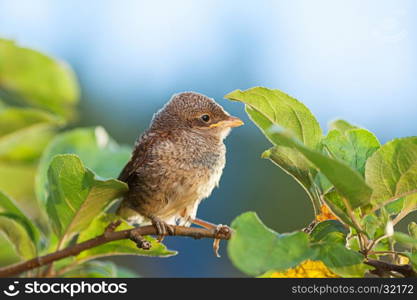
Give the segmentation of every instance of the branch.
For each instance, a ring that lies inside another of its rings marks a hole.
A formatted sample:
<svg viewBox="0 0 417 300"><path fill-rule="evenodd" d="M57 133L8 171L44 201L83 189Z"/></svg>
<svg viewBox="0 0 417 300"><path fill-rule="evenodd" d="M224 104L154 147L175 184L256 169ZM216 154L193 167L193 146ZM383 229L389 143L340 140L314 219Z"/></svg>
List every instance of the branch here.
<svg viewBox="0 0 417 300"><path fill-rule="evenodd" d="M64 258L77 255L83 251L92 248L114 241L126 239L130 239L136 243L138 247L146 250L150 248L150 244L142 238L142 236L149 235L158 235L154 226L146 226L120 231L115 231L116 227L121 223L116 222L110 224L102 235L83 242L49 254L31 259L27 261L0 268L0 277L9 277L17 275L23 272L31 270L51 263ZM173 230L173 236L181 236L190 237L195 239L206 238L228 240L231 236L231 230L222 230L219 232L214 229L210 230L201 228L194 228L179 226L172 226Z"/></svg>
<svg viewBox="0 0 417 300"><path fill-rule="evenodd" d="M375 268L376 269L370 272L381 277L383 277L393 271L398 273L402 275L407 278L415 278L417 277L417 273L413 270L412 266L407 264L405 265L398 265L376 260L369 259L363 263L371 266Z"/></svg>

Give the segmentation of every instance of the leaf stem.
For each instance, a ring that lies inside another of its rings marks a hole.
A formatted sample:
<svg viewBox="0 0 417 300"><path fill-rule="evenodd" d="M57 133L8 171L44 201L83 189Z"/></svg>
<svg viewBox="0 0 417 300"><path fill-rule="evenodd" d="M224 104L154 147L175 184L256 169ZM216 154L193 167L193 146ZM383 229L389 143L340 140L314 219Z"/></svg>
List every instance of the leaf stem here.
<svg viewBox="0 0 417 300"><path fill-rule="evenodd" d="M384 235L380 237L375 240L371 241L370 245L368 245L368 246L365 250L366 254L367 253L370 251L382 240L389 237L388 235Z"/></svg>
<svg viewBox="0 0 417 300"><path fill-rule="evenodd" d="M309 180L310 178L311 185L309 190L306 189L307 192L311 199L315 215L315 217L319 215L321 212L321 208L322 202L321 204L320 194L321 194L318 188L315 183L311 173L309 172L308 171Z"/></svg>
<svg viewBox="0 0 417 300"><path fill-rule="evenodd" d="M398 195L396 195L390 198L379 205L377 207L373 208L371 212L374 212L380 209L390 203L403 197L405 197L411 195L415 193L417 193L417 189L415 189Z"/></svg>

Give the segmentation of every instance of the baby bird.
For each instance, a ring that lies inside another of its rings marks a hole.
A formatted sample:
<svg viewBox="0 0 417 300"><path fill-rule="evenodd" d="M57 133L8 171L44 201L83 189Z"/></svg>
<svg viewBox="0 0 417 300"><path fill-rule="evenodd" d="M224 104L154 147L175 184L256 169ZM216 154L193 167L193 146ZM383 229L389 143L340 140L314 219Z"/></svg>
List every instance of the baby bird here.
<svg viewBox="0 0 417 300"><path fill-rule="evenodd" d="M173 233L172 225L179 225L188 226L192 223L208 228L214 228L213 224L196 218L197 209L201 201L209 196L214 188L218 185L225 163L226 148L223 141L229 133L231 128L243 125L241 120L228 114L223 108L212 99L196 92L184 92L173 96L169 102L155 114L149 128L139 138L136 143L130 160L119 175L119 180L126 182L129 187L129 191L122 201L118 211L120 215L132 223L143 224L150 223L154 225L161 241L164 235Z"/></svg>

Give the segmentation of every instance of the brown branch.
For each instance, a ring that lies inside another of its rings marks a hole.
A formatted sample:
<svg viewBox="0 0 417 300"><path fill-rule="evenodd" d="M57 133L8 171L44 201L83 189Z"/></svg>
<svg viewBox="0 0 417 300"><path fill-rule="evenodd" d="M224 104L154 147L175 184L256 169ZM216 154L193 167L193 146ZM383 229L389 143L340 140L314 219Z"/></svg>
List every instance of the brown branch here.
<svg viewBox="0 0 417 300"><path fill-rule="evenodd" d="M68 257L77 255L83 251L114 241L126 239L129 239L135 242L139 248L145 249L149 249L150 247L149 243L141 237L145 235L158 235L154 226L146 226L120 231L114 231L118 225L118 224L113 223L108 226L103 234L89 240L43 256L34 258L27 261L0 268L0 277L10 277L43 266L47 265L55 261ZM206 238L229 240L231 236L231 230L223 230L219 232L214 229L210 230L201 228L194 228L179 226L172 226L174 230L172 236L181 236L190 237L195 239Z"/></svg>
<svg viewBox="0 0 417 300"><path fill-rule="evenodd" d="M398 265L385 262L377 260L369 259L363 263L371 266L375 268L375 269L370 272L381 277L383 277L391 274L391 272L395 272L398 273L407 278L416 278L417 276L417 272L414 271L411 265L406 264L404 265Z"/></svg>

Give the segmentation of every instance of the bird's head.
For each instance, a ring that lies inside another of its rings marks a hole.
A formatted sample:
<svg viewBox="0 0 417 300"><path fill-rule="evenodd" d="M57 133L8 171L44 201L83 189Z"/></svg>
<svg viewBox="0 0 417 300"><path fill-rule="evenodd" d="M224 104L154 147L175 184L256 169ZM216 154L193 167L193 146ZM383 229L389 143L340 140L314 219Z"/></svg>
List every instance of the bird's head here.
<svg viewBox="0 0 417 300"><path fill-rule="evenodd" d="M224 139L230 131L231 128L243 125L243 123L240 119L229 114L217 103L212 99L199 93L191 92L185 92L174 95L171 99L162 109L155 114L151 127L168 129L177 128L186 129L203 134L209 135Z"/></svg>

